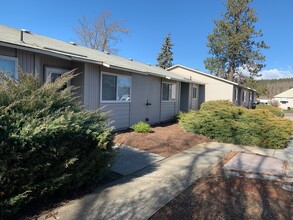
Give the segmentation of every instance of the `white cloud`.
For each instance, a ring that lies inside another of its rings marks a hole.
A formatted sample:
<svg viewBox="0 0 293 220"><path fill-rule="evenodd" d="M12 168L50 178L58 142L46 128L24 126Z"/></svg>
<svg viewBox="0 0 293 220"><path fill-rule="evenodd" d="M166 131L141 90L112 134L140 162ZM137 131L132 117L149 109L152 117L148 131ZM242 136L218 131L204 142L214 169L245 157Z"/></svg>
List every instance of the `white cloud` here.
<svg viewBox="0 0 293 220"><path fill-rule="evenodd" d="M290 70L280 70L275 68L273 69L259 71L261 72L259 73L263 75L261 77L257 77L257 79L272 79L289 78L293 78L293 73L291 68L288 69Z"/></svg>

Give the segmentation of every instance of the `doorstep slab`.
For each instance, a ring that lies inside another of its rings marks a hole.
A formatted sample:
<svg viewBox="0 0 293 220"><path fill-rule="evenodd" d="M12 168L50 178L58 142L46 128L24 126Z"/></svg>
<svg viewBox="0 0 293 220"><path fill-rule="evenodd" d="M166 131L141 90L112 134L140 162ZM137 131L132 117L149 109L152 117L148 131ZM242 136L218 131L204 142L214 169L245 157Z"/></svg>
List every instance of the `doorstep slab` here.
<svg viewBox="0 0 293 220"><path fill-rule="evenodd" d="M128 146L124 145L120 145L122 146L116 147L117 152L117 156L115 161L111 168L111 170L124 176L125 176L140 170L155 163L164 159L166 158L161 156L160 155L141 150Z"/></svg>
<svg viewBox="0 0 293 220"><path fill-rule="evenodd" d="M237 153L232 159L223 166L224 171L233 171L247 173L252 173L264 175L279 176L285 176L287 173L287 168L286 161L277 158L259 155L246 153Z"/></svg>

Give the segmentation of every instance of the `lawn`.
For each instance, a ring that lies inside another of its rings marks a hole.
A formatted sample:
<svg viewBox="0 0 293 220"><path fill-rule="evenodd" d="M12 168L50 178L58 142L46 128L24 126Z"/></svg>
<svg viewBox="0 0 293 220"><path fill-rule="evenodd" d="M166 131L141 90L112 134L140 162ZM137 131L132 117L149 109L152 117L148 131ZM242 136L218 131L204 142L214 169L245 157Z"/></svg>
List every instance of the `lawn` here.
<svg viewBox="0 0 293 220"><path fill-rule="evenodd" d="M293 215L292 209L293 199L293 193L282 189L283 183L265 180L259 180L235 177L228 178L223 175L221 167L236 153L232 152L225 157L221 163L220 163L213 169L209 175L201 178L171 201L150 218L152 220L175 219L262 219L290 219Z"/></svg>
<svg viewBox="0 0 293 220"><path fill-rule="evenodd" d="M211 142L211 139L201 135L197 135L186 131L180 127L178 123L166 124L162 124L152 127L151 132L149 133L124 132L116 134L114 140L115 144L124 144L136 148L154 153L166 157L172 156L184 150L188 149L201 143L207 142Z"/></svg>

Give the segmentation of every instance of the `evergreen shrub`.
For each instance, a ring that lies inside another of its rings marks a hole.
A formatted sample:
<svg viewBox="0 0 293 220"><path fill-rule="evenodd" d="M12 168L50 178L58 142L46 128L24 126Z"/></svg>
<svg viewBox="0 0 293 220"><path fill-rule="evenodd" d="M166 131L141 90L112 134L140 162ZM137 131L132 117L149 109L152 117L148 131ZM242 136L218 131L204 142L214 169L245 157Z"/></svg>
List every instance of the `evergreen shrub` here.
<svg viewBox="0 0 293 220"><path fill-rule="evenodd" d="M113 157L111 128L110 128L105 114L98 111L84 111L83 106L77 100L73 87L64 88L65 84L75 76L72 72L65 74L53 83L47 83L42 86L39 79L30 74L19 73L19 81L10 79L1 74L0 91L0 218L15 218L20 211L31 203L64 193L70 192L95 183L103 176L104 172L108 169Z"/></svg>
<svg viewBox="0 0 293 220"><path fill-rule="evenodd" d="M259 109L253 110L235 106L231 102L221 101L212 101L204 103L199 111L190 111L187 113L180 113L179 120L180 125L187 131L207 136L217 141L243 145L255 145L266 148L272 148L277 149L284 148L290 137L293 130L293 125L292 121L287 119L278 117L274 115L269 111L265 109Z"/></svg>
<svg viewBox="0 0 293 220"><path fill-rule="evenodd" d="M256 109L265 109L269 111L275 115L275 116L280 117L284 117L284 113L282 109L281 108L269 105L258 105L257 104Z"/></svg>

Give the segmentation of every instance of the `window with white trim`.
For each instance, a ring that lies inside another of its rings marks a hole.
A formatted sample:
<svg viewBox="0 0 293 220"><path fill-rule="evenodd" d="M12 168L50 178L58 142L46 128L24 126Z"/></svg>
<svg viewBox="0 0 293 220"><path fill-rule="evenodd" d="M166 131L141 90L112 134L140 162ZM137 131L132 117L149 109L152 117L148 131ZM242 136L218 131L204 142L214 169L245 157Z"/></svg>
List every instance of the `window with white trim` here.
<svg viewBox="0 0 293 220"><path fill-rule="evenodd" d="M131 100L131 77L127 76L111 74L107 74L103 73L102 76L101 90L102 94L102 101L109 101L126 102L130 102Z"/></svg>
<svg viewBox="0 0 293 220"><path fill-rule="evenodd" d="M46 66L45 69L45 82L54 82L65 73L69 71L70 70L62 68L54 67L50 67ZM65 88L70 86L71 85L71 81L69 80L62 88L62 89L66 89Z"/></svg>
<svg viewBox="0 0 293 220"><path fill-rule="evenodd" d="M163 82L163 83L162 87L163 85L162 100L165 101L175 101L176 99L176 85L175 83L171 83Z"/></svg>
<svg viewBox="0 0 293 220"><path fill-rule="evenodd" d="M252 92L250 90L249 95L249 102L253 101L252 100Z"/></svg>
<svg viewBox="0 0 293 220"><path fill-rule="evenodd" d="M0 56L0 72L4 72L6 75L7 76L14 79L18 79L17 66L17 58L4 56Z"/></svg>
<svg viewBox="0 0 293 220"><path fill-rule="evenodd" d="M243 91L242 94L242 102L246 102L246 91Z"/></svg>

